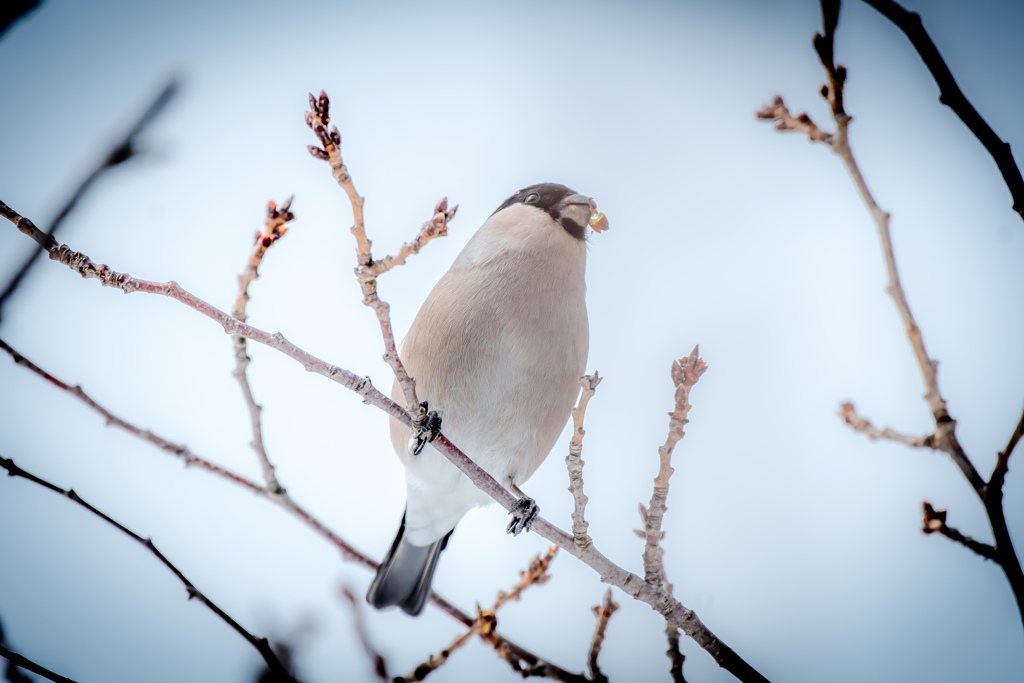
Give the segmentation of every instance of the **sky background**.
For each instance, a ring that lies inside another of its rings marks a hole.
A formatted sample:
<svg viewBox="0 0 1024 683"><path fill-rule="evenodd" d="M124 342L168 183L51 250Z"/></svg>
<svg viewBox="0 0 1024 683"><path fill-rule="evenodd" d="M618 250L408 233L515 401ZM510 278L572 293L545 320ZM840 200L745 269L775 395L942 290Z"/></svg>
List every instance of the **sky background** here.
<svg viewBox="0 0 1024 683"><path fill-rule="evenodd" d="M688 433L676 450L663 547L676 596L771 681L1020 681L1024 667L1024 628L1000 569L941 537L921 534L921 501L929 500L966 534L992 541L981 504L946 455L868 440L836 418L837 403L850 398L876 424L923 436L933 428L916 364L890 300L875 228L837 156L797 135L776 133L753 114L776 93L830 128L812 36L821 24L816 2L547 3L47 2L0 39L0 199L43 226L172 74L184 89L143 139L151 153L105 175L66 223L60 239L98 261L145 279L171 280L227 311L267 200L295 194L293 230L271 250L251 291L250 322L387 387L391 384L374 315L359 302L348 199L304 146L315 141L302 119L307 92L327 89L377 254L392 253L413 235L442 195L461 206L448 234L380 282L399 335L476 228L512 191L535 182L557 181L594 197L612 229L591 239L587 277L591 335L589 368L606 376L587 412L584 474L591 534L601 551L631 571L642 572L637 502L648 501L673 399L669 365L698 344L710 368L693 391ZM879 204L891 213L897 261L965 449L986 478L1020 415L1024 394L1024 226L990 157L952 112L938 103L936 86L904 35L863 2L843 6L835 50L849 71L846 98L853 148ZM296 658L303 681L372 680L338 585L362 594L372 577L280 509L112 429L71 397L0 357L0 455L78 494L143 536L148 536L203 591L256 634L282 639L311 623ZM12 648L75 681L251 681L262 664L254 648L185 593L173 575L129 539L68 501L19 478L0 480L0 619ZM0 336L25 355L125 418L258 480L229 340L216 325L170 299L117 293L41 261L3 312ZM288 491L354 545L379 559L387 549L403 512L404 486L383 413L275 351L251 345L250 381L264 412L265 444ZM912 2L965 93L1002 138L1024 151L1024 3ZM589 568L561 553L550 568L553 578L498 615L502 633L565 668L582 671L603 586ZM440 561L434 588L464 609L490 602L547 543L535 535L505 536L505 513L494 505L465 517ZM619 592L600 662L612 681L669 680L662 621ZM397 676L448 644L463 627L430 607L418 620L395 612L367 613L369 632ZM569 528L565 431L548 460L525 486L547 519ZM475 640L431 677L439 681L519 680L492 652ZM686 678L701 683L732 680L693 641L683 637ZM1005 489L1007 522L1024 547L1024 481L1017 469L1015 457ZM0 229L0 274L11 273L33 245L11 227Z"/></svg>

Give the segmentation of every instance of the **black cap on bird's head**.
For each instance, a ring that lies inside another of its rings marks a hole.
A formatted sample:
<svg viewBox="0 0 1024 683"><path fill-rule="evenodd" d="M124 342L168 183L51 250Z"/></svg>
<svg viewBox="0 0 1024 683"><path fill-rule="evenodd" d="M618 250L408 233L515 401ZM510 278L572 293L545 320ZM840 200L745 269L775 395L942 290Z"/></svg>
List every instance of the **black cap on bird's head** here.
<svg viewBox="0 0 1024 683"><path fill-rule="evenodd" d="M564 228L570 235L579 240L585 239L587 226L599 232L606 230L608 226L607 218L597 211L596 205L591 198L575 192L564 185L553 183L543 183L530 186L518 191L499 206L493 213L497 213L515 204L522 204L534 207L547 213L553 220Z"/></svg>

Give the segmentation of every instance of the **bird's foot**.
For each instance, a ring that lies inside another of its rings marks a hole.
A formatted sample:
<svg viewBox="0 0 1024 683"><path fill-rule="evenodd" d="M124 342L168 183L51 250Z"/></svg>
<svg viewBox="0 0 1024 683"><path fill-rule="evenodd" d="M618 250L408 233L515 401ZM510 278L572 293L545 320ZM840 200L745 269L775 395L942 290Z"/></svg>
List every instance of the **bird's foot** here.
<svg viewBox="0 0 1024 683"><path fill-rule="evenodd" d="M517 535L523 531L529 531L533 522L539 514L539 507L535 500L524 495L512 505L509 514L514 515L507 528L507 533Z"/></svg>
<svg viewBox="0 0 1024 683"><path fill-rule="evenodd" d="M435 440L440 431L441 425L441 418L436 411L428 411L428 403L425 401L420 404L421 412L423 416L422 421L416 434L412 437L411 444L410 443L413 456L418 456L422 451L426 444Z"/></svg>

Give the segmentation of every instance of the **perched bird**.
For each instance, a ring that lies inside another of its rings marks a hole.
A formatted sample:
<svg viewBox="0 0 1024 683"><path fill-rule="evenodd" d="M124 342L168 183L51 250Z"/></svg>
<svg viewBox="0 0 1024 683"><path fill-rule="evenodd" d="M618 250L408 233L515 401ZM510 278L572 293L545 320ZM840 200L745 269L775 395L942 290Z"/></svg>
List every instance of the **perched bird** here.
<svg viewBox="0 0 1024 683"><path fill-rule="evenodd" d="M404 341L400 357L416 383L418 395L443 422L443 433L500 483L520 495L509 531L514 534L528 527L536 513L536 504L518 490L546 458L571 413L587 361L589 334L585 295L586 233L588 226L602 231L608 224L589 198L558 184L546 183L526 187L510 197L484 222L425 300ZM378 609L396 605L412 616L420 613L428 597L436 563L456 524L472 508L492 501L438 451L423 447L424 430L417 434L392 417L390 427L392 443L406 470L407 508L396 537L368 591L367 601ZM404 395L396 380L392 398L402 404Z"/></svg>

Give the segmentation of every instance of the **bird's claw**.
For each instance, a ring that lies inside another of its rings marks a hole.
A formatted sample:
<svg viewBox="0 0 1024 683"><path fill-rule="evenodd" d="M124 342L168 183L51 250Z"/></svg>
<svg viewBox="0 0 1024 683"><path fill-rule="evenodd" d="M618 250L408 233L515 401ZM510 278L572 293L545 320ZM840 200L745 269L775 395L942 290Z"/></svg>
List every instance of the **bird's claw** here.
<svg viewBox="0 0 1024 683"><path fill-rule="evenodd" d="M426 414L424 419L413 439L412 452L413 456L418 456L422 451L426 444L435 440L440 431L441 425L441 419L436 410L427 412L428 405L425 401L421 403L421 407Z"/></svg>
<svg viewBox="0 0 1024 683"><path fill-rule="evenodd" d="M539 513L539 507L534 499L524 496L514 502L508 513L514 516L507 528L507 533L517 535L523 531L529 531L532 524Z"/></svg>

